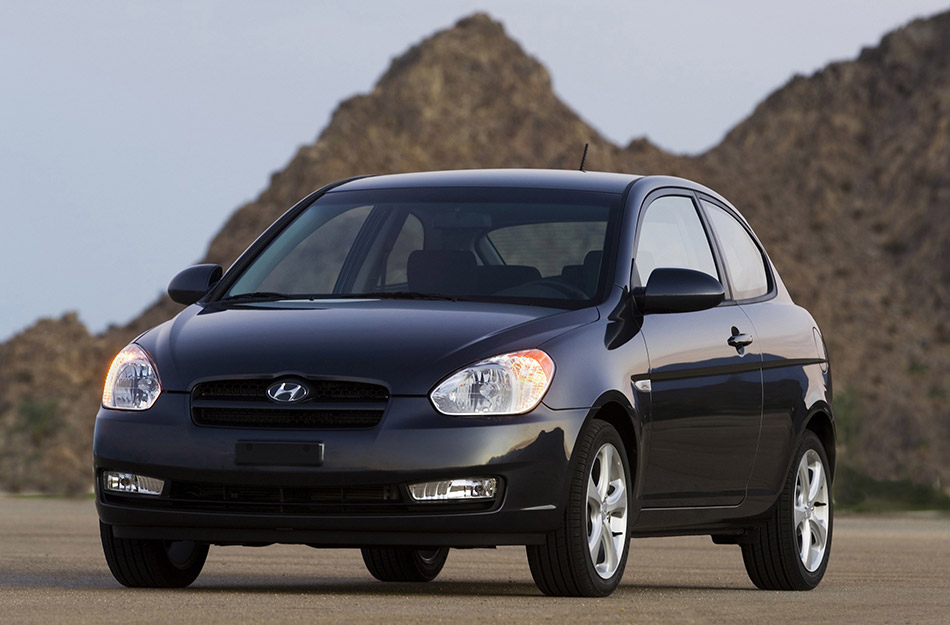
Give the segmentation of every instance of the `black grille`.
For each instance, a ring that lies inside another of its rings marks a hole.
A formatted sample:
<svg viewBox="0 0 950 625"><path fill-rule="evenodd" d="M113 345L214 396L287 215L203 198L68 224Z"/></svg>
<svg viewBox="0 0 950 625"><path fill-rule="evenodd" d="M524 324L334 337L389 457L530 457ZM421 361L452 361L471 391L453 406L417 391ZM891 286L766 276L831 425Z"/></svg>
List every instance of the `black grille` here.
<svg viewBox="0 0 950 625"><path fill-rule="evenodd" d="M179 482L172 482L167 496L153 498L128 496L102 491L105 502L139 507L160 508L204 512L300 515L416 514L483 511L493 508L498 500L446 504L413 502L398 484L349 486L298 486L290 487Z"/></svg>
<svg viewBox="0 0 950 625"><path fill-rule="evenodd" d="M312 401L388 401L389 395L386 387L370 383L330 380L305 380L310 391L308 399ZM273 379L263 380L251 380L220 380L201 383L195 387L192 395L194 399L227 399L239 401L246 400L266 400L266 389L277 380Z"/></svg>
<svg viewBox="0 0 950 625"><path fill-rule="evenodd" d="M292 380L306 383L309 393L306 400L290 404L279 404L268 399L266 391L277 379L252 379L248 380L220 380L201 383L194 388L191 395L192 418L197 425L254 428L294 429L370 428L379 424L388 403L389 393L385 387L369 383L332 380Z"/></svg>
<svg viewBox="0 0 950 625"><path fill-rule="evenodd" d="M296 487L244 486L191 483L173 483L170 492L170 502L173 507L197 510L274 513L311 513L336 514L350 512L381 510L400 507L405 503L400 488L396 485Z"/></svg>

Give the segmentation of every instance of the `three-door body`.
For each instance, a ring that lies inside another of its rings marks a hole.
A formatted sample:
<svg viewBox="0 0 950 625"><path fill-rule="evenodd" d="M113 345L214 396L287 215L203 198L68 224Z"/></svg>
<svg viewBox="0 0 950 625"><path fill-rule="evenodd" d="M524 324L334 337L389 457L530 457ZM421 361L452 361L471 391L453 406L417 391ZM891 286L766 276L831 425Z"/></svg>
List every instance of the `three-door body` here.
<svg viewBox="0 0 950 625"><path fill-rule="evenodd" d="M810 315L792 301L773 265L745 222L723 198L700 185L680 179L577 172L480 171L373 177L347 182L303 200L255 243L204 300L135 340L155 358L164 388L154 407L144 413L100 409L94 445L99 515L119 536L233 543L298 542L320 545L451 545L539 544L562 520L577 435L591 418L608 419L624 437L637 485L630 509L633 535L740 532L773 505L788 473L792 454L806 426L825 433L829 459L834 462L829 369L818 329ZM594 303L574 309L467 301L323 301L217 309L212 303L272 238L316 198L336 192L420 189L442 192L583 193L608 195L618 208L600 266L600 290ZM355 380L386 386L390 399L378 426L362 430L253 430L195 425L191 408L194 385L212 379L286 376ZM500 417L449 417L435 411L428 394L448 374L483 358L522 349L543 349L557 365L553 380L541 403L528 414ZM241 499L255 487L405 488L406 483L471 475L498 477L503 487L491 505L453 508L449 505L347 505L302 513ZM708 273L722 282L727 297L719 306L698 312L642 314L637 301L653 267L684 267ZM195 507L166 497L150 500L105 492L97 476L109 468L235 493L233 505ZM326 452L321 466L252 466L236 463L236 447L243 441L289 441L320 443Z"/></svg>

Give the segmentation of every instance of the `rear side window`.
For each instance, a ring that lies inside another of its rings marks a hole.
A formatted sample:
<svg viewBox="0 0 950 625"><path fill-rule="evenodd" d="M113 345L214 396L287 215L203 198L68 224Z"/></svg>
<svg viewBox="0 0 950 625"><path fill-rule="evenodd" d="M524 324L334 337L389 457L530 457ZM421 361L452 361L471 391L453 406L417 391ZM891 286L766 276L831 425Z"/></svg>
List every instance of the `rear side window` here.
<svg viewBox="0 0 950 625"><path fill-rule="evenodd" d="M734 299L739 300L751 299L766 294L769 290L767 274L762 253L746 229L736 218L720 207L704 200L703 205L722 249L723 259L731 282Z"/></svg>
<svg viewBox="0 0 950 625"><path fill-rule="evenodd" d="M635 262L641 284L645 286L654 268L683 268L697 270L719 279L718 273L707 236L692 200L684 196L664 196L653 201L648 207L640 228L638 248L635 258Z"/></svg>
<svg viewBox="0 0 950 625"><path fill-rule="evenodd" d="M607 221L591 222L552 222L521 225L503 228L491 232L488 237L506 264L536 267L543 277L556 276L561 274L565 266L575 265L579 266L584 265L588 252L592 250L599 251L604 248Z"/></svg>

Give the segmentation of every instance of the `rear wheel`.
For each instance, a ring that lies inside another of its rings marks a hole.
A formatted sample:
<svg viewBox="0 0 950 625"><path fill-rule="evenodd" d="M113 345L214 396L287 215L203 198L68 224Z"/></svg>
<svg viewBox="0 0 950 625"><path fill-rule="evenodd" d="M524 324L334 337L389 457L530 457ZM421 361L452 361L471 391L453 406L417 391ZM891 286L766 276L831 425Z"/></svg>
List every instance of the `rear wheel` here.
<svg viewBox="0 0 950 625"><path fill-rule="evenodd" d="M390 548L373 548L361 548L362 555L366 568L376 579L386 582L428 582L438 576L446 561L449 549L447 547L432 549Z"/></svg>
<svg viewBox="0 0 950 625"><path fill-rule="evenodd" d="M613 592L623 575L629 548L628 525L628 490L631 484L629 465L622 440L616 429L606 422L594 420L581 434L575 447L576 460L564 525L559 529L549 534L544 545L527 547L527 555L533 578L544 594L559 596L606 596Z"/></svg>
<svg viewBox="0 0 950 625"><path fill-rule="evenodd" d="M833 525L833 505L829 475L829 465L823 445L814 433L807 431L796 455L782 493L769 519L760 527L752 542L742 545L743 560L749 577L758 588L769 590L810 590L819 584L825 572L830 554Z"/></svg>
<svg viewBox="0 0 950 625"><path fill-rule="evenodd" d="M184 541L172 541L129 539L115 538L111 526L100 522L100 536L106 560L115 579L122 584L129 587L156 588L179 588L189 586L200 573L206 560L209 548L207 544Z"/></svg>

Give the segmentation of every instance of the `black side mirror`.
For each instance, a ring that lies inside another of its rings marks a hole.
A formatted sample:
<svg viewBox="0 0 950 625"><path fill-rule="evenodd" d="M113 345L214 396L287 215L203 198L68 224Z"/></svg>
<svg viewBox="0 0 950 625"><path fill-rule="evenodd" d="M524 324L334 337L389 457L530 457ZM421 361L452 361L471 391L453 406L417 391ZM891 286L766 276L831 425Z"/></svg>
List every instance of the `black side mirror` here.
<svg viewBox="0 0 950 625"><path fill-rule="evenodd" d="M224 272L220 265L212 264L199 264L183 270L176 275L169 284L167 291L172 300L180 304L189 305L196 302L208 292L221 278Z"/></svg>
<svg viewBox="0 0 950 625"><path fill-rule="evenodd" d="M724 300L724 289L719 281L705 273L694 270L681 268L656 268L651 273L642 296L643 313L668 313L702 311L716 306Z"/></svg>

